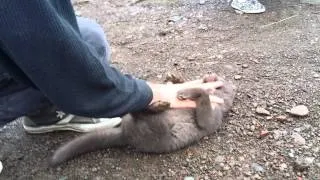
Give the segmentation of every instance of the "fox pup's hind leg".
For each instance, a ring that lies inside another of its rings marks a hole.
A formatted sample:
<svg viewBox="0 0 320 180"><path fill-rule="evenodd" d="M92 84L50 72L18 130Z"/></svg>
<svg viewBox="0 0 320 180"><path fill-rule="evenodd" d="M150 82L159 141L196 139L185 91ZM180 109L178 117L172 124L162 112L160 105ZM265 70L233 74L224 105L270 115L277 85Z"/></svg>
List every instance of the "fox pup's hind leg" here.
<svg viewBox="0 0 320 180"><path fill-rule="evenodd" d="M220 106L215 106L212 108L210 100L209 95L206 91L200 88L188 88L190 89L186 89L178 91L177 97L182 100L187 99L192 100L196 102L196 121L198 125L201 129L204 129L210 132L214 131L220 127L222 119L222 113L219 107Z"/></svg>

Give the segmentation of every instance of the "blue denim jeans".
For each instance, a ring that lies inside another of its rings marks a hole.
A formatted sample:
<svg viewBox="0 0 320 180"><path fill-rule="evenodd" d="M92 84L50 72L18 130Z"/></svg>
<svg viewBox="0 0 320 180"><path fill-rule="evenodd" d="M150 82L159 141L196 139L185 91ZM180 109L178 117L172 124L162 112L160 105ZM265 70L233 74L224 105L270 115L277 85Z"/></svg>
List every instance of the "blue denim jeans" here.
<svg viewBox="0 0 320 180"><path fill-rule="evenodd" d="M42 108L53 106L49 100L39 91L31 87L27 87L23 88L17 84L15 85L20 87L19 90L11 91L7 89L1 88L1 81L0 84L0 127L7 123L12 121L19 117L27 115L32 113L33 114ZM111 53L110 47L107 41L106 36L101 26L94 21L83 17L78 17L77 20L80 31L82 38L89 44L87 45L93 46L101 57L100 59L104 61L103 63L109 63L110 59ZM0 68L0 81L8 78L8 72Z"/></svg>

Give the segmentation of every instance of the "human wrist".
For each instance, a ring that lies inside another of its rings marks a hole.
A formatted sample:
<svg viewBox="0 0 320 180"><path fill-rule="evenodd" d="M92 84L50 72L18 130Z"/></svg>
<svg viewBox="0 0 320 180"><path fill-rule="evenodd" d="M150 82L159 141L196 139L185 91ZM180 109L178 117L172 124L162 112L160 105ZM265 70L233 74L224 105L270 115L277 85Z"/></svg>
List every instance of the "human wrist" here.
<svg viewBox="0 0 320 180"><path fill-rule="evenodd" d="M158 101L163 100L164 97L162 89L163 89L163 85L162 84L158 84L150 82L147 82L147 83L149 86L151 90L153 95L152 99L149 104L149 105L153 103Z"/></svg>

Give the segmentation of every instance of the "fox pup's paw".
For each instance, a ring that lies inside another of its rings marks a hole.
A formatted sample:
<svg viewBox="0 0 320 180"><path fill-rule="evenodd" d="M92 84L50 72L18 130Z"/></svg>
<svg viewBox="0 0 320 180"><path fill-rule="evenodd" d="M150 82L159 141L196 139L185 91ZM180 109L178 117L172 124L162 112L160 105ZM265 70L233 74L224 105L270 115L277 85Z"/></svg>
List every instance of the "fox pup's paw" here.
<svg viewBox="0 0 320 180"><path fill-rule="evenodd" d="M207 74L209 75L205 75L203 78L203 83L211 82L215 82L219 80L219 76L216 74Z"/></svg>
<svg viewBox="0 0 320 180"><path fill-rule="evenodd" d="M157 101L149 105L148 110L154 112L161 112L166 110L170 108L170 103L165 101Z"/></svg>
<svg viewBox="0 0 320 180"><path fill-rule="evenodd" d="M184 89L177 92L177 98L180 100L185 100L187 99L192 100L196 100L202 96L202 95L206 94L205 90L204 90L200 88L187 88L189 89Z"/></svg>
<svg viewBox="0 0 320 180"><path fill-rule="evenodd" d="M183 76L171 73L167 73L166 77L165 82L173 84L178 84L183 83L186 81L181 77Z"/></svg>

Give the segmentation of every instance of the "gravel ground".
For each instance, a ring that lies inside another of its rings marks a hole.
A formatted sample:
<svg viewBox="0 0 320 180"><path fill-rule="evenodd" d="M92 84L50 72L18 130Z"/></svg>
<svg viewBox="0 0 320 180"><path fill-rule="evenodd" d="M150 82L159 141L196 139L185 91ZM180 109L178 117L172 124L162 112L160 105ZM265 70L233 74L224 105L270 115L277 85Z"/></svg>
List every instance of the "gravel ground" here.
<svg viewBox="0 0 320 180"><path fill-rule="evenodd" d="M267 10L264 14L247 15L234 12L227 1L219 0L198 1L154 0L125 1L95 0L85 1L75 1L75 8L78 15L94 18L101 24L107 33L113 51L112 63L123 71L148 80L163 81L168 72L177 73L189 79L195 79L207 73L214 72L234 82L238 89L236 100L224 126L219 133L204 138L196 144L175 153L158 155L138 153L129 148L119 149L108 149L81 156L57 168L48 168L45 161L60 144L78 135L70 132L53 133L41 135L29 135L24 132L20 122L11 123L0 130L0 158L3 168L0 179L57 179L61 180L78 179L228 179L308 179L313 180L320 179L320 90L320 12L320 6L301 4L295 0L282 1L278 0L260 1L266 5Z"/></svg>

